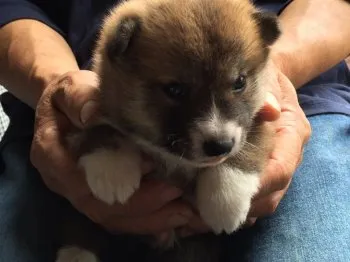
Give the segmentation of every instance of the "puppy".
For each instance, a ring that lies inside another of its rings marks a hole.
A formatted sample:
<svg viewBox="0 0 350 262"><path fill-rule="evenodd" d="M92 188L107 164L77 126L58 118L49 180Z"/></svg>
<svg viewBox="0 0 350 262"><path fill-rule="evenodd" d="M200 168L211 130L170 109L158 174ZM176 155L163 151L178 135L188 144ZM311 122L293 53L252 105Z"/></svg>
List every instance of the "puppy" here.
<svg viewBox="0 0 350 262"><path fill-rule="evenodd" d="M270 47L280 35L279 27L275 16L258 10L247 0L129 0L111 10L104 20L94 54L93 70L100 76L102 124L70 135L67 139L69 145L79 157L79 163L85 171L88 184L95 197L111 205L117 202L124 205L140 186L141 174L140 167L141 153L146 153L153 157L157 166L153 174L154 178L164 180L184 189L186 197L195 206L204 222L212 229L215 235L233 233L245 222L252 198L259 188L259 175L267 158L270 134L264 124L256 120L257 113L262 107L269 76L267 68ZM158 261L216 261L217 257L203 256L205 249L196 248L197 255L190 250L163 258ZM85 250L69 247L60 250L57 261L74 261L68 255L75 252L80 261L97 261L97 257ZM201 242L201 236L193 239L189 247ZM186 241L179 240L179 245L186 245ZM170 254L177 247L168 247Z"/></svg>

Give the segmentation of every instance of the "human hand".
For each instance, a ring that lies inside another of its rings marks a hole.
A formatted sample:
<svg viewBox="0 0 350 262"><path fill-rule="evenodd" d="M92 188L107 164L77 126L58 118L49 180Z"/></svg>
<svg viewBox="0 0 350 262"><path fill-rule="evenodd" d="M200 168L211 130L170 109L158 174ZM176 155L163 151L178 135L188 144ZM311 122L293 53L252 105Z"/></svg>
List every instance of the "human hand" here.
<svg viewBox="0 0 350 262"><path fill-rule="evenodd" d="M76 159L73 153L69 151L63 142L65 135L74 128L83 128L88 126L98 119L98 100L99 92L97 75L90 71L77 71L68 73L52 81L45 89L37 105L34 135L31 150L31 161L40 173L45 184L53 191L69 200L73 206L92 220L112 232L124 232L142 234L158 234L186 224L192 214L190 208L183 203L176 200L182 193L179 189L154 181L146 181L142 182L139 190L132 196L127 204L123 205L117 204L110 206L96 199L88 188L83 171L77 166ZM153 167L146 158L142 164L143 174L147 174Z"/></svg>
<svg viewBox="0 0 350 262"><path fill-rule="evenodd" d="M311 127L304 113L299 105L295 88L286 76L276 67L272 64L273 69L276 73L275 84L272 85L270 90L274 97L277 98L280 109L280 115L277 121L272 122L276 131L275 136L275 145L270 155L261 179L261 184L259 192L254 197L247 222L248 226L254 224L257 218L272 215L275 211L289 187L294 173L302 161L303 149L310 137L311 133ZM272 106L274 102L262 110L260 118L264 119L272 118L271 114L275 115L277 106Z"/></svg>

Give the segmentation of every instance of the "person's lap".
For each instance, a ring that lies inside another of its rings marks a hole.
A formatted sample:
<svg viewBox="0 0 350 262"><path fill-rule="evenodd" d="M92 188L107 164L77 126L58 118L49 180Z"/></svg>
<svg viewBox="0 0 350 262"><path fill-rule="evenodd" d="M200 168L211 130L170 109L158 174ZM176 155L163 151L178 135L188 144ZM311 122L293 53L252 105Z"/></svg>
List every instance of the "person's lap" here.
<svg viewBox="0 0 350 262"><path fill-rule="evenodd" d="M350 117L345 115L329 114L309 117L313 132L311 138L305 149L303 162L295 174L289 189L273 216L259 220L253 228L245 230L234 236L227 239L226 244L229 249L227 261L267 261L271 262L280 261L288 261L292 262L303 261L311 262L336 261L349 261L350 257L350 123Z"/></svg>
<svg viewBox="0 0 350 262"><path fill-rule="evenodd" d="M32 114L23 115L23 104L16 103L12 106L19 106L18 110L13 110L13 107L6 109L11 111L10 125L1 142L0 148L1 152L0 164L1 168L0 179L0 261L26 262L53 261L52 256L53 243L50 240L52 227L51 226L55 212L54 207L57 200L53 194L48 191L42 183L38 174L30 163L29 156L30 142L32 137L30 128L33 124L33 119Z"/></svg>
<svg viewBox="0 0 350 262"><path fill-rule="evenodd" d="M227 238L225 242L227 249L227 261L332 261L348 261L350 256L350 170L350 117L343 115L320 115L309 118L313 129L313 135L305 150L303 163L298 169L288 192L274 215L268 218L262 219L251 229L242 231L238 234ZM36 171L30 164L29 154L31 135L23 126L23 115L16 115L11 117L12 123L2 142L1 153L4 168L0 175L0 261L23 262L29 262L54 261L54 242L51 237L51 232L55 218L56 206L62 204L61 200L46 189ZM30 130L31 120L27 124Z"/></svg>

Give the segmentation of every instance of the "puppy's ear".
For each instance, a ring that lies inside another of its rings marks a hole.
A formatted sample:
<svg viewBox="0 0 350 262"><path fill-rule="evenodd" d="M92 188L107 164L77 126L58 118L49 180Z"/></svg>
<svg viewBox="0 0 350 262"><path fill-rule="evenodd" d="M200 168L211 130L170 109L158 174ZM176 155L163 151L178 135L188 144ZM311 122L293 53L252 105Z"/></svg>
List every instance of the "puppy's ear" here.
<svg viewBox="0 0 350 262"><path fill-rule="evenodd" d="M273 44L279 37L281 33L280 27L278 22L277 17L274 13L258 11L253 14L253 16L259 26L260 32L261 37L266 45L269 46Z"/></svg>
<svg viewBox="0 0 350 262"><path fill-rule="evenodd" d="M121 20L115 29L116 30L113 35L113 37L108 43L108 56L112 61L119 58L125 54L132 43L138 32L139 32L141 23L139 18L135 17L126 17Z"/></svg>

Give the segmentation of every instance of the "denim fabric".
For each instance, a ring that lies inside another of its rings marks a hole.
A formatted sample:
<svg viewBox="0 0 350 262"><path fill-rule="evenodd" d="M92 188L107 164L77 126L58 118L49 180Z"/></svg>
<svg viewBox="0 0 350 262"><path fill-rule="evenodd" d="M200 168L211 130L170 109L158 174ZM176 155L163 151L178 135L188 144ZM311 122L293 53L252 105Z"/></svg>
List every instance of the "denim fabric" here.
<svg viewBox="0 0 350 262"><path fill-rule="evenodd" d="M350 116L330 114L309 117L313 128L313 135L305 150L304 161L296 173L292 184L286 196L273 216L261 220L251 229L242 231L235 235L227 238L225 242L227 246L227 258L224 262L235 261L266 261L270 262L281 261L299 261L312 262L333 261L346 262L350 260ZM25 117L21 114L12 114L10 127L1 144L0 203L0 262L44 262L53 261L55 243L51 238L56 212L61 212L56 208L63 204L62 200L47 190L41 181L37 172L30 164L29 155L31 136L32 120L31 116ZM27 123L23 123L23 119L28 119Z"/></svg>
<svg viewBox="0 0 350 262"><path fill-rule="evenodd" d="M350 262L350 117L345 115L329 114L308 117L313 129L313 135L305 149L303 162L295 174L289 190L273 216L260 220L253 228L243 231L227 240L227 245L229 250L228 259L224 262L239 261L288 262Z"/></svg>

